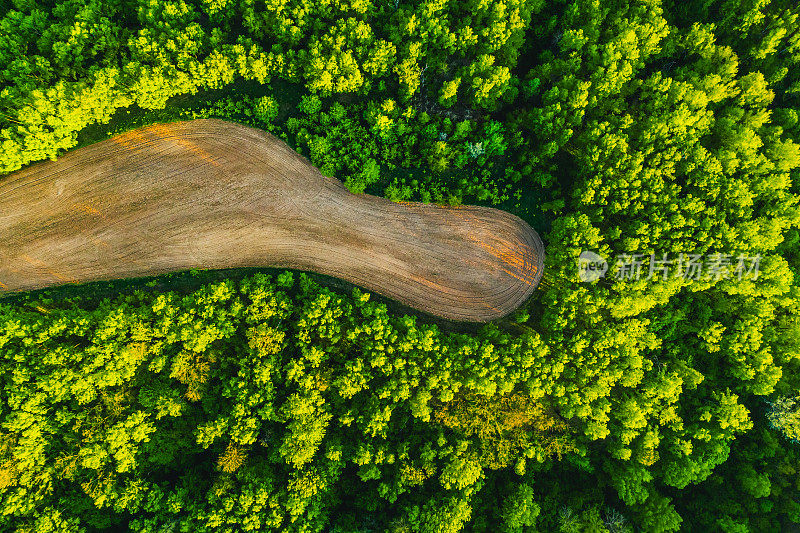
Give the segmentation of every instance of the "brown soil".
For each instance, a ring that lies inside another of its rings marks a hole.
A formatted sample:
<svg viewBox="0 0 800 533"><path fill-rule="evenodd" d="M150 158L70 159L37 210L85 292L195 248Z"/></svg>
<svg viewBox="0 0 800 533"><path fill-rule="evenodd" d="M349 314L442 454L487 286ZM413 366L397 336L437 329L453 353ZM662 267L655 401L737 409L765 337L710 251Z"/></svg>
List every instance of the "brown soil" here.
<svg viewBox="0 0 800 533"><path fill-rule="evenodd" d="M542 278L543 246L537 233L521 219L500 210L475 206L449 207L417 203L396 203L371 195L352 195L339 181L326 177L280 140L266 132L219 120L197 120L149 126L67 153L56 161L39 163L0 180L0 294L72 283L145 276L194 268L213 269L258 266L281 267L312 271L338 277L432 314L455 320L484 322L506 315L525 301Z"/></svg>

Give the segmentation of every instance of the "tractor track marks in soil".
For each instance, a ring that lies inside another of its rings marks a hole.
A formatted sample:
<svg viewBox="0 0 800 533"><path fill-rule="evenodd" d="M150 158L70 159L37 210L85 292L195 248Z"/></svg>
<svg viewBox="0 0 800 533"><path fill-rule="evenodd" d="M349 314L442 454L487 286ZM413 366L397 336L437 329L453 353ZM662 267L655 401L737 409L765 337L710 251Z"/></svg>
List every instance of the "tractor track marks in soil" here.
<svg viewBox="0 0 800 533"><path fill-rule="evenodd" d="M40 162L0 180L0 295L64 284L153 275L195 268L277 267L312 271L338 277L428 313L453 320L484 322L509 314L529 297L542 277L544 249L538 234L520 218L496 209L472 206L449 207L411 202L396 203L375 196L351 194L339 181L326 177L283 142L266 132L221 120L196 120L147 126L65 154L56 161Z"/></svg>

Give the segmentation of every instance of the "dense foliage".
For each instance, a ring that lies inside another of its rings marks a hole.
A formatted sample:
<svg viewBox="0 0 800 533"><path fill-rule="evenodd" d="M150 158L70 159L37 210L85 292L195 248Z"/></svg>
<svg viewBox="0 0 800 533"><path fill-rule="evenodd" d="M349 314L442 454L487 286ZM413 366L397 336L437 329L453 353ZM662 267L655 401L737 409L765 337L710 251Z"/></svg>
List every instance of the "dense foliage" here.
<svg viewBox="0 0 800 533"><path fill-rule="evenodd" d="M106 133L126 127L128 112L163 110L176 116L225 116L271 130L354 191L375 191L397 200L501 203L535 223L547 243L547 274L532 302L511 319L468 334L451 332L376 305L364 293L334 293L297 274L215 283L185 294L128 291L113 300L25 298L0 306L0 351L3 381L0 421L0 524L13 531L57 531L130 528L135 530L460 531L781 531L800 521L800 206L800 8L791 0L497 0L341 0L204 0L60 1L14 0L0 20L0 173L72 148L89 125L109 122ZM759 278L658 276L580 283L576 261L583 249L611 258L618 254L761 256Z"/></svg>
<svg viewBox="0 0 800 533"><path fill-rule="evenodd" d="M567 424L540 400L554 378L540 337L532 332L514 337L489 324L478 337L441 333L435 325L418 324L414 317L394 317L356 288L350 298L337 295L301 274L297 283L288 271L274 279L264 275L212 284L185 296L138 291L90 309L76 305L50 308L42 302L20 308L0 307L3 358L2 503L5 525L37 532L127 526L141 531L158 531L171 525L182 531L250 530L271 527L289 531L317 530L328 522L347 528L388 522L430 529L440 521L462 523L471 516L469 505L486 478L501 485L490 496L516 499L536 510L530 489L512 481L503 469L525 473L526 457L541 461L573 450ZM493 517L513 525L516 519L495 508Z"/></svg>

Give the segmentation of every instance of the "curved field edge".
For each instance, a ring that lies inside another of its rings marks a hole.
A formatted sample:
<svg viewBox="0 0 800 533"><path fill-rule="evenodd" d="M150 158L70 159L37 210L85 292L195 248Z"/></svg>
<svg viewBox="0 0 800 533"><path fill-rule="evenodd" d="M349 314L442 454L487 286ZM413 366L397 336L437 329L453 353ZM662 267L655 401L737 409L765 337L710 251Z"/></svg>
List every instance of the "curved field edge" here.
<svg viewBox="0 0 800 533"><path fill-rule="evenodd" d="M54 162L41 163L7 177L0 183L5 225L0 280L4 290L28 290L62 284L158 274L194 268L281 267L313 271L338 277L431 314L454 320L483 322L504 316L518 308L531 295L543 273L543 246L537 233L518 217L490 208L471 206L448 207L410 202L395 203L372 195L353 195L337 181L325 176L281 141L266 132L216 119L151 125L69 153Z"/></svg>

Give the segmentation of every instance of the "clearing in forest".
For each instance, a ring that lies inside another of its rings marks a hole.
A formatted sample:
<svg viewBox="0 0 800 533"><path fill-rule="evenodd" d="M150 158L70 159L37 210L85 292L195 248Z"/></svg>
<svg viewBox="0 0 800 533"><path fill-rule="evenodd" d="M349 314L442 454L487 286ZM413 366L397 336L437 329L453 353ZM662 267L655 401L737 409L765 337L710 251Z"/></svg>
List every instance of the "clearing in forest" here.
<svg viewBox="0 0 800 533"><path fill-rule="evenodd" d="M455 320L484 322L506 315L526 300L539 282L543 268L543 246L537 233L521 219L501 210L472 206L449 207L411 202L396 203L371 195L353 195L337 180L326 177L283 142L266 132L221 120L196 120L147 126L65 154L56 161L41 162L0 180L0 294L64 284L146 276L194 268L211 269L264 266L305 270L338 277L431 314Z"/></svg>

